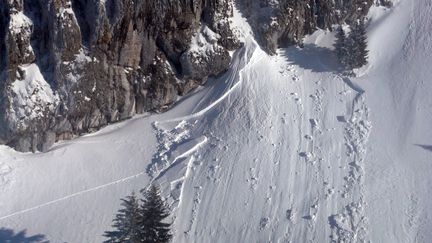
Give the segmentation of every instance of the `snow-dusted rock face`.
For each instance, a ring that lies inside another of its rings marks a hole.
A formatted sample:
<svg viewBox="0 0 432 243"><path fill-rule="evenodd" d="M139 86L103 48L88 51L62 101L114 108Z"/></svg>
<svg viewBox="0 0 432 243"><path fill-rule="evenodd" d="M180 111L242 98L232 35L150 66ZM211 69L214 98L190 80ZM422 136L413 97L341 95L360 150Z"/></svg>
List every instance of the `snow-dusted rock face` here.
<svg viewBox="0 0 432 243"><path fill-rule="evenodd" d="M263 48L270 53L275 53L277 47L290 45L301 42L302 38L307 34L311 34L317 28L326 29L331 28L333 24L344 22L350 23L366 15L369 9L374 2L373 0L339 0L335 1L327 0L262 0L258 1L238 0L248 20L253 27L255 35Z"/></svg>
<svg viewBox="0 0 432 243"><path fill-rule="evenodd" d="M176 101L179 95L183 95L206 80L210 76L215 76L225 71L231 60L229 52L237 49L241 46L230 19L235 3L248 19L254 32L264 49L273 54L276 47L299 42L304 35L312 32L316 27L327 28L340 21L351 21L366 13L373 0L336 1L274 0L248 1L244 0L192 0L180 1L158 0L153 1L113 0L0 0L0 142L8 144L21 151L47 150L55 140L68 139L80 134L95 130L107 124L129 118L135 114L150 111L163 111Z"/></svg>

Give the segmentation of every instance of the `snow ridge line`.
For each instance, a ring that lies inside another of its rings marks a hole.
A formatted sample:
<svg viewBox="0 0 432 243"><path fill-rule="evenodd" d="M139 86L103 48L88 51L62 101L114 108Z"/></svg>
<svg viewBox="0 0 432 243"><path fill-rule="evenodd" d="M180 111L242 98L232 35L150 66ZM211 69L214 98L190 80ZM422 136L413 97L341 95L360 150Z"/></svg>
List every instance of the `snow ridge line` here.
<svg viewBox="0 0 432 243"><path fill-rule="evenodd" d="M242 52L238 55L242 56L240 59L241 62L244 57L248 60L244 60L245 63L236 64L231 67L231 72L235 72L231 76L229 80L231 84L235 81L236 77L238 77L238 81L227 90L223 95L213 102L206 107L199 111L190 115L163 121L156 121L155 124L161 123L165 123L176 122L184 120L188 120L199 117L203 115L225 99L242 83L242 71L256 62L251 62L253 55L258 47L258 44L252 39L248 38L246 42L244 47L239 51ZM241 65L240 68L237 66Z"/></svg>
<svg viewBox="0 0 432 243"><path fill-rule="evenodd" d="M41 208L46 207L59 202L63 201L91 192L111 186L117 184L131 180L139 177L143 175L147 175L145 171L144 171L137 174L130 176L105 184L88 189L71 194L51 201L42 204L29 208L15 212L11 214L0 217L0 221L12 217L19 215L36 210Z"/></svg>

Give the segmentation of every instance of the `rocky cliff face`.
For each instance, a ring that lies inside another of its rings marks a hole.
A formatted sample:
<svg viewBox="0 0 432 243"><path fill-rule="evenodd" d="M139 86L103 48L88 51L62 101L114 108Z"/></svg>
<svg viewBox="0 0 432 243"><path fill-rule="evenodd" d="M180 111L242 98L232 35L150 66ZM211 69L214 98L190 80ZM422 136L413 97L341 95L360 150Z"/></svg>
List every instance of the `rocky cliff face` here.
<svg viewBox="0 0 432 243"><path fill-rule="evenodd" d="M263 48L269 53L274 54L277 47L285 47L289 45L300 43L304 36L313 32L316 28L327 29L331 29L333 24L344 23L350 24L367 14L369 9L374 2L373 0L262 0L258 1L242 0L237 0L245 15L253 28L255 35Z"/></svg>
<svg viewBox="0 0 432 243"><path fill-rule="evenodd" d="M118 0L0 0L0 143L8 144L21 151L47 150L56 140L70 138L146 111L164 111L182 95L204 82L208 77L220 74L227 68L230 62L229 52L241 46L235 35L230 20L234 6L238 7L247 18L263 48L273 54L278 46L284 46L299 42L303 36L312 32L317 28L330 28L332 24L344 21L348 23L366 14L373 0L341 0L337 1L317 0L159 0L148 1Z"/></svg>

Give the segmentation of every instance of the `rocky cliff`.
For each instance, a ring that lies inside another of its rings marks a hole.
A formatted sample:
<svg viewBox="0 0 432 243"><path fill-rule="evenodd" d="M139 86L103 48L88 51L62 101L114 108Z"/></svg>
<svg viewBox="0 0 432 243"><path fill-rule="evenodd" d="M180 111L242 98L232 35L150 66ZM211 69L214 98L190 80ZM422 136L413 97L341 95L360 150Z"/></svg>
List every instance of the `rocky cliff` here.
<svg viewBox="0 0 432 243"><path fill-rule="evenodd" d="M263 49L273 54L277 47L301 42L301 38L319 28L330 28L333 24L343 22L349 23L366 14L373 0L202 0L160 0L144 1L122 0L0 0L0 142L11 146L21 151L47 150L57 139L69 139L80 134L95 130L107 124L126 119L137 113L164 111L181 96L204 82L208 77L220 75L230 64L230 51L238 49L241 45L236 36L231 21L234 6L238 8L247 19Z"/></svg>
<svg viewBox="0 0 432 243"><path fill-rule="evenodd" d="M238 0L238 4L243 11L254 31L257 39L260 43L263 49L272 54L274 54L277 47L285 47L289 45L300 43L305 35L312 33L316 28L327 29L332 29L332 25L340 23L345 23L350 24L366 15L369 9L374 2L373 0L262 0L258 1L244 0Z"/></svg>

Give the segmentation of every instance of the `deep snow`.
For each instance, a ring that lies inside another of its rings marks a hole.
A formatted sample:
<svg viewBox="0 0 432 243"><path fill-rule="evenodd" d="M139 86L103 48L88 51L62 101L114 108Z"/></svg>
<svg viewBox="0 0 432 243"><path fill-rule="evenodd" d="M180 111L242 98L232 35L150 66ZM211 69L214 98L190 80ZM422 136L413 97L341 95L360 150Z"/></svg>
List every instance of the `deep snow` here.
<svg viewBox="0 0 432 243"><path fill-rule="evenodd" d="M268 56L256 44L247 25L236 10L235 21L246 45L235 53L230 70L217 80L211 80L193 94L183 98L174 108L164 114L139 116L131 120L109 126L98 132L74 140L57 143L48 153L26 154L18 153L4 146L0 147L0 228L0 240L7 241L6 228L16 232L27 229L27 237L40 233L52 242L100 242L104 231L109 229L122 197L147 186L153 179L160 183L174 211L175 235L174 242L330 242L428 242L432 237L431 208L432 138L432 98L429 93L432 89L431 51L432 47L432 3L428 0L401 0L391 9L373 8L370 13L369 38L370 64L357 72L358 78L344 78L337 73L339 67L331 50L334 39L332 33L320 30L307 38L303 49L295 47L279 50L277 56Z"/></svg>

